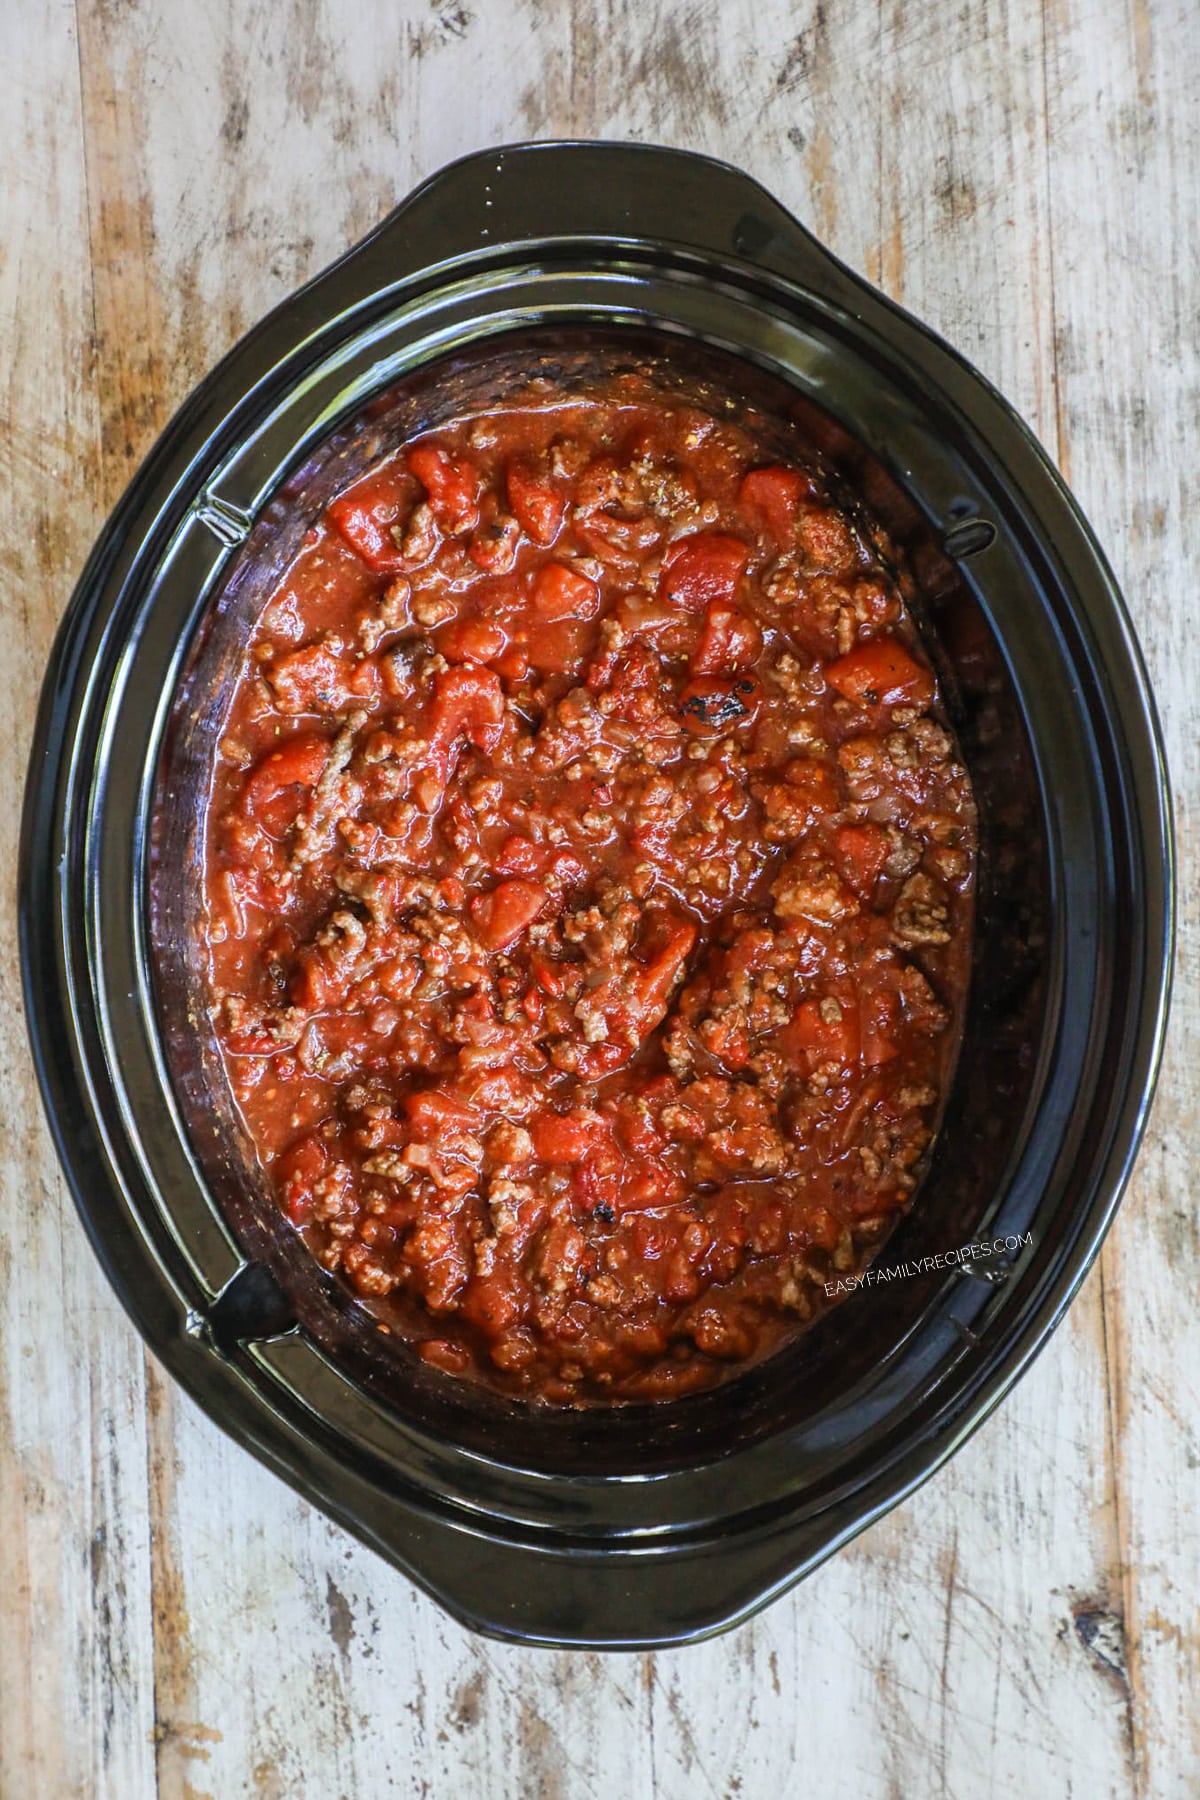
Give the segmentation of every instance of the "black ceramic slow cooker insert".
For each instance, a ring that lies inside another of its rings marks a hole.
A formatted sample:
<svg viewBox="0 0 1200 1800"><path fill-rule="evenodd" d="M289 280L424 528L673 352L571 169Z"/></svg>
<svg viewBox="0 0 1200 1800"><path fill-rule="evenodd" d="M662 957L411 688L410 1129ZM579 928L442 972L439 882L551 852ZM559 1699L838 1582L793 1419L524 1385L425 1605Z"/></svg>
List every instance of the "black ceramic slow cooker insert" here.
<svg viewBox="0 0 1200 1800"><path fill-rule="evenodd" d="M1172 870L1167 782L1151 698L1123 604L1089 527L1031 435L997 393L947 346L845 269L746 175L700 156L633 145L536 144L471 156L427 182L368 239L255 328L188 400L146 461L100 537L65 617L44 689L25 804L21 879L23 968L33 1044L51 1125L85 1226L117 1292L156 1354L211 1416L259 1458L475 1627L531 1642L638 1647L696 1637L747 1616L918 1485L985 1417L1061 1319L1112 1221L1143 1128L1160 1050L1171 962ZM324 503L330 472L353 467L354 423L384 391L404 394L414 430L446 419L463 393L502 392L539 356L612 357L644 344L780 397L887 527L920 585L919 624L945 691L980 806L980 887L970 1002L958 1072L928 1178L879 1262L908 1272L857 1292L786 1350L715 1391L653 1406L564 1409L525 1406L441 1374L394 1346L283 1224L238 1149L237 1126L213 1081L212 1042L188 954L205 731L219 710L221 673L247 630L267 571ZM1013 1254L957 1264L944 1253L981 1240L1010 1242Z"/></svg>

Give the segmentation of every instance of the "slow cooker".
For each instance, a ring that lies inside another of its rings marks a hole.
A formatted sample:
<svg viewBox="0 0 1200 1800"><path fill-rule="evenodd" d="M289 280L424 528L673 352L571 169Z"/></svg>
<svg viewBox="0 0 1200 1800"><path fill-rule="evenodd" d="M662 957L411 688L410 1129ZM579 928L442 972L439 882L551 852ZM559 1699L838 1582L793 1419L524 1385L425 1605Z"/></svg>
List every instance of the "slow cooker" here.
<svg viewBox="0 0 1200 1800"><path fill-rule="evenodd" d="M1168 784L1152 698L1122 599L1092 532L1031 433L987 382L948 346L849 271L747 175L701 156L637 145L540 142L467 157L423 185L347 256L276 309L230 353L179 410L106 525L66 612L45 683L26 792L20 869L22 966L34 1054L52 1130L85 1227L115 1289L154 1353L212 1418L257 1457L476 1629L527 1642L628 1648L685 1641L743 1620L918 1486L982 1422L1062 1319L1111 1223L1144 1128L1162 1042L1171 963L1173 876ZM154 954L150 886L178 895L181 933L194 877L203 731L217 712L222 650L247 630L263 560L282 553L373 400L402 389L425 424L450 416L457 394L503 380L545 343L611 346L629 336L775 384L830 462L883 521L916 580L918 623L943 685L980 806L981 874L971 995L956 1082L919 1200L879 1256L880 1274L785 1350L718 1389L653 1406L532 1407L457 1381L389 1346L356 1300L318 1267L248 1175L211 1081L212 1044L184 944Z"/></svg>

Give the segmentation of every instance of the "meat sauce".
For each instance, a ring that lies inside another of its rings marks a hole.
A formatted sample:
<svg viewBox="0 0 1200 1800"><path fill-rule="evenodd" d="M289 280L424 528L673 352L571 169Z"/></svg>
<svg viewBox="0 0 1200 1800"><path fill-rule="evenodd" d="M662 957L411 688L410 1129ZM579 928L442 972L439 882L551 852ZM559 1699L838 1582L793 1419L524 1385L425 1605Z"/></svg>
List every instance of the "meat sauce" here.
<svg viewBox="0 0 1200 1800"><path fill-rule="evenodd" d="M752 414L687 403L630 373L585 394L544 391L412 439L334 499L261 612L214 761L207 834L207 945L216 1035L234 1096L280 1205L316 1256L427 1362L535 1400L663 1398L713 1383L777 1347L822 1310L825 1283L862 1267L913 1200L956 1051L970 959L975 820L968 780L879 538L793 431L786 457Z"/></svg>

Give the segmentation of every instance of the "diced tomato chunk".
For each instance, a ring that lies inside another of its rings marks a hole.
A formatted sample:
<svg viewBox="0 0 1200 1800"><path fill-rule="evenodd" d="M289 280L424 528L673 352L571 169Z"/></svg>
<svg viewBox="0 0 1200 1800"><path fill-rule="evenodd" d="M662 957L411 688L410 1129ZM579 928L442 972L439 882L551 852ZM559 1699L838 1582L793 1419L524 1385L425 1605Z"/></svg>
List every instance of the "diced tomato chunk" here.
<svg viewBox="0 0 1200 1800"><path fill-rule="evenodd" d="M618 652L606 652L597 657L588 671L587 684L591 692L603 692L606 688L620 705L622 716L629 716L626 709L639 693L653 690L661 684L662 664L652 647L636 639Z"/></svg>
<svg viewBox="0 0 1200 1800"><path fill-rule="evenodd" d="M566 507L566 499L547 482L538 479L520 459L508 464L506 483L509 505L523 531L533 542L543 546L552 544L561 529Z"/></svg>
<svg viewBox="0 0 1200 1800"><path fill-rule="evenodd" d="M407 452L407 466L426 489L430 508L438 522L447 533L457 534L474 529L479 521L480 478L478 470L467 458L453 456L437 443L427 442L414 447Z"/></svg>
<svg viewBox="0 0 1200 1800"><path fill-rule="evenodd" d="M791 1021L780 1034L785 1050L794 1055L804 1055L813 1069L832 1063L844 1071L857 1062L860 1051L860 1032L857 1006L828 996L821 1000L809 999L802 1001Z"/></svg>
<svg viewBox="0 0 1200 1800"><path fill-rule="evenodd" d="M623 1101L619 1106L615 1121L615 1138L625 1155L646 1158L661 1155L667 1141L658 1123L646 1107L635 1102Z"/></svg>
<svg viewBox="0 0 1200 1800"><path fill-rule="evenodd" d="M569 1164L583 1161L598 1141L607 1135L606 1121L597 1113L577 1111L566 1115L547 1112L535 1117L530 1124L535 1156L540 1161L548 1163Z"/></svg>
<svg viewBox="0 0 1200 1800"><path fill-rule="evenodd" d="M400 1102L400 1108L415 1131L435 1134L443 1130L468 1131L478 1124L479 1116L477 1110L452 1090L440 1088L430 1088L406 1094Z"/></svg>
<svg viewBox="0 0 1200 1800"><path fill-rule="evenodd" d="M815 492L812 482L795 469L779 466L770 466L750 471L741 481L738 503L753 520L762 520L780 548L790 544L794 536L798 509L802 501L813 498Z"/></svg>
<svg viewBox="0 0 1200 1800"><path fill-rule="evenodd" d="M868 823L861 825L842 825L834 832L833 842L836 864L843 879L861 896L869 895L882 872L890 850L889 840L885 831L877 825Z"/></svg>
<svg viewBox="0 0 1200 1800"><path fill-rule="evenodd" d="M666 941L653 958L644 968L637 984L637 993L644 1015L659 1014L665 1009L677 977L681 971L696 941L696 926L689 921L674 918L669 924Z"/></svg>
<svg viewBox="0 0 1200 1800"><path fill-rule="evenodd" d="M749 546L740 539L716 533L699 533L676 539L664 556L659 588L661 595L690 610L699 611L711 602L731 602L736 595L749 559Z"/></svg>
<svg viewBox="0 0 1200 1800"><path fill-rule="evenodd" d="M488 948L507 950L526 928L537 919L547 904L549 896L545 888L534 882L518 878L501 882L491 893L475 897L471 904L471 912L478 935Z"/></svg>
<svg viewBox="0 0 1200 1800"><path fill-rule="evenodd" d="M451 1374L460 1374L470 1366L470 1355L463 1346L446 1339L429 1338L415 1344L415 1352L422 1361Z"/></svg>
<svg viewBox="0 0 1200 1800"><path fill-rule="evenodd" d="M490 663L503 654L507 644L506 634L499 626L480 619L455 619L438 632L436 640L439 652L452 662Z"/></svg>
<svg viewBox="0 0 1200 1800"><path fill-rule="evenodd" d="M326 516L345 540L372 569L381 572L395 572L403 567L404 561L394 532L412 499L414 489L403 468L395 461L373 471L332 502Z"/></svg>
<svg viewBox="0 0 1200 1800"><path fill-rule="evenodd" d="M475 1276L469 1280L458 1302L458 1309L462 1318L491 1336L499 1335L521 1315L521 1304L513 1290L512 1277L503 1272L488 1276Z"/></svg>
<svg viewBox="0 0 1200 1800"><path fill-rule="evenodd" d="M511 834L503 843L493 861L493 866L498 873L506 875L534 876L540 872L543 861L543 855L532 841L518 834Z"/></svg>
<svg viewBox="0 0 1200 1800"><path fill-rule="evenodd" d="M327 764L330 746L325 738L305 734L291 739L262 758L247 777L240 796L242 813L274 836L283 836L294 822L303 798L292 790L313 787Z"/></svg>
<svg viewBox="0 0 1200 1800"><path fill-rule="evenodd" d="M326 645L318 642L287 653L277 658L265 668L264 673L280 711L291 714L331 711L343 705L354 690L355 675L359 673L353 664L332 653Z"/></svg>
<svg viewBox="0 0 1200 1800"><path fill-rule="evenodd" d="M298 951L289 985L289 994L293 1004L311 1010L317 1010L344 997L350 978L345 966L334 964L321 946L305 945Z"/></svg>
<svg viewBox="0 0 1200 1800"><path fill-rule="evenodd" d="M762 634L756 622L738 609L724 602L710 602L706 612L699 642L689 665L695 675L739 672L751 667L757 659L762 647Z"/></svg>
<svg viewBox="0 0 1200 1800"><path fill-rule="evenodd" d="M519 645L510 645L504 652L490 661L492 665L503 679L515 683L520 683L528 673L530 661L527 651Z"/></svg>
<svg viewBox="0 0 1200 1800"><path fill-rule="evenodd" d="M910 706L927 707L933 697L934 679L930 670L918 663L894 636L882 636L858 645L847 654L829 665L825 672L828 685L853 704L872 710L882 707Z"/></svg>
<svg viewBox="0 0 1200 1800"><path fill-rule="evenodd" d="M679 707L686 729L696 736L713 736L751 721L761 705L762 692L758 683L748 674L723 678L713 675L690 681L681 689Z"/></svg>
<svg viewBox="0 0 1200 1800"><path fill-rule="evenodd" d="M306 1179L312 1179L319 1175L327 1165L329 1158L327 1149L319 1137L311 1134L301 1139L282 1154L275 1166L275 1173L282 1178L300 1177Z"/></svg>
<svg viewBox="0 0 1200 1800"><path fill-rule="evenodd" d="M565 990L566 981L570 966L550 957L535 949L530 954L529 958L531 970L538 984L544 992L552 998L560 997Z"/></svg>
<svg viewBox="0 0 1200 1800"><path fill-rule="evenodd" d="M544 1015L545 1007L543 996L536 986L527 989L520 1002L522 1011L532 1024L538 1024Z"/></svg>
<svg viewBox="0 0 1200 1800"><path fill-rule="evenodd" d="M606 1203L617 1217L678 1203L686 1189L679 1177L661 1163L637 1160L626 1163L615 1180L611 1176L602 1182L599 1203ZM679 1297L690 1295L694 1290L685 1283Z"/></svg>
<svg viewBox="0 0 1200 1800"><path fill-rule="evenodd" d="M329 1153L321 1140L313 1134L301 1139L282 1154L274 1166L274 1176L279 1185L284 1208L293 1224L301 1226L307 1222L311 1214L313 1202L313 1185L329 1165Z"/></svg>
<svg viewBox="0 0 1200 1800"><path fill-rule="evenodd" d="M546 875L561 886L566 887L583 883L588 877L588 868L576 854L568 850L562 850L554 853L547 864Z"/></svg>
<svg viewBox="0 0 1200 1800"><path fill-rule="evenodd" d="M559 887L574 886L586 880L589 870L575 853L549 844L536 844L522 835L513 834L505 839L491 861L496 874L540 878Z"/></svg>
<svg viewBox="0 0 1200 1800"><path fill-rule="evenodd" d="M502 735L504 714L503 695L499 678L494 672L469 665L450 667L436 675L428 725L428 735L431 742L444 752L461 733L477 748L486 753L495 749Z"/></svg>
<svg viewBox="0 0 1200 1800"><path fill-rule="evenodd" d="M600 598L596 583L571 568L555 562L549 562L540 569L534 581L531 598L534 610L542 618L550 622L568 619L587 620L594 618L599 608Z"/></svg>

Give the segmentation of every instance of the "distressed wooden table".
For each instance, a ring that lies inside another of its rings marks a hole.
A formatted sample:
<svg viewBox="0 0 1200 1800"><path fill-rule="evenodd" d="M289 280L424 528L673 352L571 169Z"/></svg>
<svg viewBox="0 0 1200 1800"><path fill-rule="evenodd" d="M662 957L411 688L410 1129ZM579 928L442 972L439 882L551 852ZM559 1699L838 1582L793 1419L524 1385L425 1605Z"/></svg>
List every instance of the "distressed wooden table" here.
<svg viewBox="0 0 1200 1800"><path fill-rule="evenodd" d="M819 1788L835 1796L1182 1796L1200 1771L1200 1621L1198 1232L1188 1170L1200 1088L1194 1064L1200 939L1191 855L1197 829L1200 542L1200 32L1192 0L877 0L469 0L277 0L6 0L0 84L0 549L5 627L0 695L4 866L15 861L17 803L38 684L57 620L100 520L179 399L247 325L376 222L410 185L448 159L491 142L560 134L634 137L703 148L748 166L844 258L958 344L1020 407L1071 481L1109 550L1133 607L1165 715L1177 791L1184 889L1173 1041L1140 1170L1102 1258L1054 1343L992 1421L927 1487L757 1621L708 1646L644 1657L524 1652L474 1639L225 1440L155 1368L108 1291L75 1219L44 1130L23 1033L11 916L0 965L0 1796L17 1800L433 1795L765 1798Z"/></svg>

